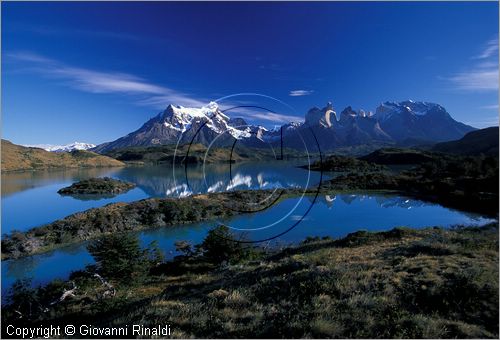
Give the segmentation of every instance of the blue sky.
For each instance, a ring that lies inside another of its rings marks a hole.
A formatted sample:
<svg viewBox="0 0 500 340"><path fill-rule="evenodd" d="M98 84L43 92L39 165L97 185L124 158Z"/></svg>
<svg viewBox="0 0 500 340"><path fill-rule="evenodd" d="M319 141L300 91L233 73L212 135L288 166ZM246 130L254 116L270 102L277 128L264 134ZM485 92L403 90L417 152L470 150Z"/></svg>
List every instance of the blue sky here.
<svg viewBox="0 0 500 340"><path fill-rule="evenodd" d="M273 126L287 120L301 120L308 109L332 101L337 112L350 105L354 108L374 111L381 102L410 99L436 102L444 106L454 118L477 127L498 125L498 2L471 3L429 2L409 3L323 3L158 3L80 2L66 3L2 2L2 137L19 144L84 142L99 143L112 140L133 131L169 104L196 106L227 95L244 92L259 93L279 99L292 107L276 105L277 115L245 117L250 122ZM255 104L270 105L264 97L234 97L223 104L251 102Z"/></svg>

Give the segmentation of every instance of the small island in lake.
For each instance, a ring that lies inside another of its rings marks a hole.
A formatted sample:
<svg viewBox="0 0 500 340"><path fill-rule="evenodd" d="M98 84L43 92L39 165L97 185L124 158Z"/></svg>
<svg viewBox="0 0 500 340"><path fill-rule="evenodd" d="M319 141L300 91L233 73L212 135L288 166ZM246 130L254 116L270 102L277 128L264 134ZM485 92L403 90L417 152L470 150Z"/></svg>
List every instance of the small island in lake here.
<svg viewBox="0 0 500 340"><path fill-rule="evenodd" d="M113 179L108 177L102 178L92 178L84 180L74 183L70 186L58 190L58 193L62 195L114 195L126 192L135 187L135 184L120 180Z"/></svg>

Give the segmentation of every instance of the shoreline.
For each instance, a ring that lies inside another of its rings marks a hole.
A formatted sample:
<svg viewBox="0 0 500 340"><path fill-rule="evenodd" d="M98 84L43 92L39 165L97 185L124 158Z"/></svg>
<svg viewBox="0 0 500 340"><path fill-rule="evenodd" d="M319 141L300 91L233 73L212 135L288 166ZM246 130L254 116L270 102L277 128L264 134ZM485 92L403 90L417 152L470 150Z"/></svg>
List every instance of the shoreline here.
<svg viewBox="0 0 500 340"><path fill-rule="evenodd" d="M251 194L255 198L273 192L269 190L252 190L206 194L201 194L180 198L149 198L131 202L110 203L101 207L88 209L40 226L34 227L22 232L12 233L2 238L2 256L1 261L12 259L18 259L42 254L65 247L82 243L92 240L117 232L137 232L209 221L220 217L229 218L244 214L252 214L273 207L284 199L315 195L318 190L308 189L304 190L290 189L284 189L282 193L273 204L260 210L244 212L228 208L223 204L230 202L238 207L244 206L249 202L238 196ZM470 211L448 206L438 201L433 197L391 189L363 189L359 188L347 189L334 189L323 186L319 190L318 194L324 195L349 194L357 194L361 193L404 196L431 203L438 204L450 209L468 213L474 213L498 220L498 215L481 214L475 211ZM166 213L162 210L167 205L170 210L183 209L188 205L193 210L203 208L214 209L211 214L203 216L191 216L185 215L181 218L162 222L158 220L158 216ZM82 230L91 223L95 223L99 216L110 218L101 222L101 226L92 230ZM75 229L75 224L80 224L76 234L67 240L67 235L60 235L64 229L71 231ZM65 242L43 242L47 233L51 236L57 235ZM14 245L17 250L5 252L3 250L13 246L9 242L16 238L28 238ZM128 210L133 210L137 214L133 219L129 219ZM146 217L152 223L148 225L142 223ZM120 226L116 227L117 222ZM124 213L123 217L120 213Z"/></svg>
<svg viewBox="0 0 500 340"><path fill-rule="evenodd" d="M255 190L208 194L202 194L181 198L149 198L127 203L121 202L108 204L98 208L93 208L73 214L61 219L21 232L10 233L7 237L2 237L2 261L13 258L20 258L43 253L63 247L98 238L115 232L132 232L207 221L222 217L227 218L241 214L249 200L247 196L251 194L252 198L258 201L264 194L273 193L269 190ZM275 203L286 197L291 197L290 192L285 192Z"/></svg>
<svg viewBox="0 0 500 340"><path fill-rule="evenodd" d="M448 157L436 163L424 163L417 167L400 173L387 172L382 168L374 172L361 172L361 168L371 167L368 163L335 156L332 163L346 168L349 172L334 177L307 188L289 188L278 191L270 190L247 190L200 194L181 198L149 198L127 203L122 202L109 204L70 215L56 221L21 232L12 232L2 238L2 259L22 257L51 250L66 245L97 238L111 233L136 231L206 221L218 218L227 218L246 213L252 213L264 210L286 198L304 195L334 194L345 192L384 192L389 194L405 196L432 203L451 209L478 214L498 220L498 193L492 186L498 187L498 160L493 158L478 158ZM272 195L276 195L269 205L264 204ZM248 210L248 204L256 204L256 209ZM343 161L337 164L337 160Z"/></svg>

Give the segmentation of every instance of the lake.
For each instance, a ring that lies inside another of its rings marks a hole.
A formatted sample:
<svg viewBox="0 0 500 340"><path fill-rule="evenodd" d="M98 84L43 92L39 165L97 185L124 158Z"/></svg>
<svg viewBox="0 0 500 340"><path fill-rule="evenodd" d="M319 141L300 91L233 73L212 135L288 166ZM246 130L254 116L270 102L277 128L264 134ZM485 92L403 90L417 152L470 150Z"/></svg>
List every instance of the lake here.
<svg viewBox="0 0 500 340"><path fill-rule="evenodd" d="M127 202L150 197L181 197L189 194L244 189L265 189L315 186L319 181L320 173L298 168L298 162L234 163L229 176L229 164L211 165L204 167L175 168L164 166L133 167L106 169L77 169L61 171L45 171L2 174L2 232L7 233L13 230L24 230L65 217L70 214L114 202ZM174 241L187 240L195 244L201 242L210 228L222 223L228 225L240 236L253 241L265 240L273 246L280 246L300 241L309 236L322 236L341 237L358 230L387 230L397 226L405 226L417 228L431 226L480 225L494 220L450 209L405 197L377 194L359 194L307 196L285 199L268 209L257 213L240 215L228 220L215 221L137 232L144 246L156 239L168 258L175 256ZM92 262L92 258L85 249L85 244L79 244L43 254L15 260L2 261L2 293L6 291L16 279L31 277L34 284L44 284L55 278L66 279L71 271L79 269ZM107 176L135 183L137 187L127 193L111 198L79 199L57 194L57 190L81 179ZM327 179L337 174L327 173L322 178Z"/></svg>
<svg viewBox="0 0 500 340"><path fill-rule="evenodd" d="M304 187L308 184L315 185L319 180L319 173L309 171L296 167L303 162L268 162L264 163L247 163L233 164L231 168L232 181L230 176L229 164L223 164L188 167L186 174L184 167L156 166L97 169L72 169L60 171L39 171L10 173L2 174L2 233L8 233L14 230L23 231L64 217L76 212L116 202L128 202L151 197L182 197L195 193L217 192L244 189L262 189ZM91 200L58 195L57 190L87 178L105 176L136 183L137 187L121 195L111 198L97 197Z"/></svg>

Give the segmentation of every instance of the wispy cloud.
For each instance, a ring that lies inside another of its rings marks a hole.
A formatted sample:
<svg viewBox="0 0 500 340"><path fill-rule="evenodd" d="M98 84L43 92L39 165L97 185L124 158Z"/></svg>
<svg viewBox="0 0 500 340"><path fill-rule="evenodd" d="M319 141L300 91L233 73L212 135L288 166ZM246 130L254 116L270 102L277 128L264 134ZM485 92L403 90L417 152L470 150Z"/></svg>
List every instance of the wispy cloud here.
<svg viewBox="0 0 500 340"><path fill-rule="evenodd" d="M498 126L499 124L499 120L498 116L492 116L490 117L484 117L484 118L480 120L470 121L466 121L465 124L471 125L479 128L483 128L493 126Z"/></svg>
<svg viewBox="0 0 500 340"><path fill-rule="evenodd" d="M263 113L254 113L253 116L255 118L272 122L283 123L298 122L296 121L302 120L301 119L295 116L291 116L282 114L266 112L261 112Z"/></svg>
<svg viewBox="0 0 500 340"><path fill-rule="evenodd" d="M476 62L468 68L447 78L454 86L454 88L459 90L479 92L490 91L498 91L499 84L498 51L498 38L487 42L483 50L479 55L472 57Z"/></svg>
<svg viewBox="0 0 500 340"><path fill-rule="evenodd" d="M492 69L482 69L474 68L467 71L462 72L458 73L453 76L449 78L454 84L457 89L471 91L485 91L498 90L498 68Z"/></svg>
<svg viewBox="0 0 500 340"><path fill-rule="evenodd" d="M36 63L54 63L56 62L52 59L48 58L35 53L23 51L21 52L17 51L19 52L7 52L5 55L7 58L19 61L31 62Z"/></svg>
<svg viewBox="0 0 500 340"><path fill-rule="evenodd" d="M315 91L309 90L293 90L289 92L289 96L295 97L298 96L305 96L310 95Z"/></svg>
<svg viewBox="0 0 500 340"><path fill-rule="evenodd" d="M498 54L499 46L498 41L498 37L487 42L485 47L484 48L481 53L473 57L473 59L486 59L490 57Z"/></svg>
<svg viewBox="0 0 500 340"><path fill-rule="evenodd" d="M139 35L128 33L121 31L97 30L93 30L47 25L30 24L25 22L16 22L9 25L8 29L15 31L27 32L36 34L40 36L63 37L72 37L76 39L104 39L118 41L126 41L140 43L172 43L172 41L168 39L143 35Z"/></svg>
<svg viewBox="0 0 500 340"><path fill-rule="evenodd" d="M71 66L50 58L30 52L13 52L6 54L6 57L16 61L29 63L33 70L47 77L59 79L72 88L91 93L103 93L129 95L133 96L133 100L139 105L154 107L158 109L164 108L169 104L173 104L187 106L203 106L208 102L193 98L186 94L161 85L155 84L137 76L125 73L115 72L106 72Z"/></svg>
<svg viewBox="0 0 500 340"><path fill-rule="evenodd" d="M9 52L4 55L8 59L28 65L30 71L38 73L46 77L59 80L64 84L70 87L84 92L102 94L118 94L130 96L137 105L152 107L156 109L163 109L169 104L180 105L190 107L201 107L208 104L209 100L202 100L168 87L153 83L143 78L128 73L99 71L70 65L32 52ZM286 123L300 120L298 117L279 113L263 112L257 109L239 108L230 116L240 116L250 121L265 121L279 123Z"/></svg>
<svg viewBox="0 0 500 340"><path fill-rule="evenodd" d="M137 101L138 106L139 105L163 109L170 104L177 105L181 105L187 107L199 107L206 106L209 102L188 97L184 94L176 91L175 90L165 89L165 95L156 95Z"/></svg>
<svg viewBox="0 0 500 340"><path fill-rule="evenodd" d="M265 112L256 108L239 108L232 111L226 112L224 113L228 115L233 118L238 117L244 118L249 123L261 121L273 122L278 123L284 123L297 122L303 120L301 117L281 113Z"/></svg>
<svg viewBox="0 0 500 340"><path fill-rule="evenodd" d="M481 109L492 110L497 110L499 109L499 105L497 104L493 104L491 105L487 105L480 107Z"/></svg>

